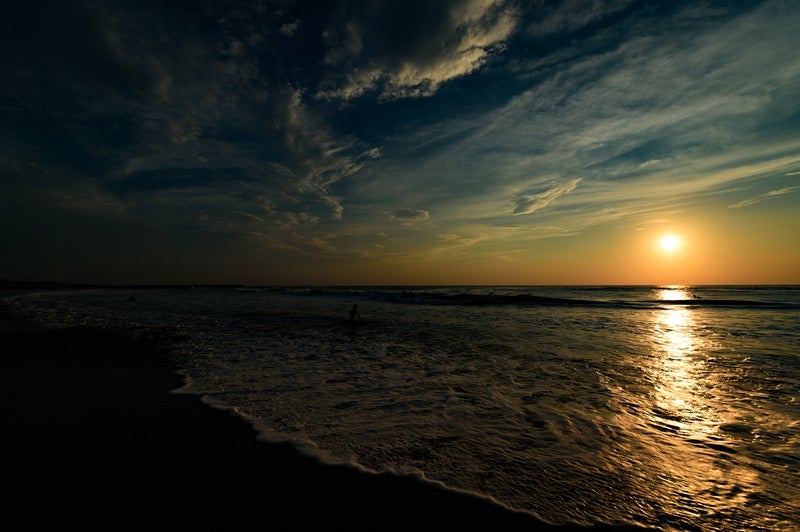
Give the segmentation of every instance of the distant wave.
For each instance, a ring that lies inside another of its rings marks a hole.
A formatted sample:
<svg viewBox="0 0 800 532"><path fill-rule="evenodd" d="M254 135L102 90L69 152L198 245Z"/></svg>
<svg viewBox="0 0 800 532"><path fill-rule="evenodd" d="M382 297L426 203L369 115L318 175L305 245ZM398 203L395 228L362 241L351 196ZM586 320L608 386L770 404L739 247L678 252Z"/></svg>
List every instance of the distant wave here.
<svg viewBox="0 0 800 532"><path fill-rule="evenodd" d="M565 287L560 291L568 293L572 291L589 297L566 297L534 294L529 288L517 287L499 287L495 290L489 287L272 287L259 289L266 292L280 292L285 294L303 296L331 296L405 304L429 305L480 306L527 306L619 308L641 309L687 307L741 308L756 309L800 309L800 304L794 302L700 296L705 290L696 288L691 290L692 297L683 299L663 299L653 298L653 292L662 289L658 287ZM715 287L713 296L718 296L719 288ZM732 296L738 295L735 289L730 291Z"/></svg>
<svg viewBox="0 0 800 532"><path fill-rule="evenodd" d="M614 308L652 308L681 306L706 307L764 308L773 309L783 309L800 308L800 306L786 303L745 300L723 299L691 299L669 300L599 300L564 298L541 296L529 294L509 295L459 294L447 295L422 293L391 299L400 303L490 306L506 305L527 306L591 307Z"/></svg>
<svg viewBox="0 0 800 532"><path fill-rule="evenodd" d="M599 306L606 307L618 304L604 301L540 296L529 294L506 295L484 294L469 294L465 293L449 294L423 293L404 294L390 300L401 303L461 305L470 305L483 306L494 305L547 306Z"/></svg>
<svg viewBox="0 0 800 532"><path fill-rule="evenodd" d="M788 303L760 301L752 300L716 299L707 299L697 298L697 299L663 300L651 301L654 305L671 306L677 305L682 306L719 307L734 307L755 308L778 309L799 309L800 305Z"/></svg>

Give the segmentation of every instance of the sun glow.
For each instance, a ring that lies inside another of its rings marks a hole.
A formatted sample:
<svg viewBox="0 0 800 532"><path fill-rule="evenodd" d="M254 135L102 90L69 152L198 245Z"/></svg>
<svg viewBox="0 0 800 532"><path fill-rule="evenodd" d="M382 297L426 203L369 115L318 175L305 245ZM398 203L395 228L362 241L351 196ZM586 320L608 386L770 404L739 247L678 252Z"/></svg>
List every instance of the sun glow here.
<svg viewBox="0 0 800 532"><path fill-rule="evenodd" d="M675 251L680 248L681 244L681 240L677 235L673 234L667 234L662 236L659 242L659 245L662 250L666 252L671 253Z"/></svg>

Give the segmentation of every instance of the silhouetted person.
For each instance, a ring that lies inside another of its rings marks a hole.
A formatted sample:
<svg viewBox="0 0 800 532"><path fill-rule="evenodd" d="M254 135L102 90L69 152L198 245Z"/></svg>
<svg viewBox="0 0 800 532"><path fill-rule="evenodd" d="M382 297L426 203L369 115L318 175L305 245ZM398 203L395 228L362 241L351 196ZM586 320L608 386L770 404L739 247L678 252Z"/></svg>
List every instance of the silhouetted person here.
<svg viewBox="0 0 800 532"><path fill-rule="evenodd" d="M359 314L358 315L357 305L354 304L351 310L350 309L349 320L352 323L358 322L362 322L363 321Z"/></svg>

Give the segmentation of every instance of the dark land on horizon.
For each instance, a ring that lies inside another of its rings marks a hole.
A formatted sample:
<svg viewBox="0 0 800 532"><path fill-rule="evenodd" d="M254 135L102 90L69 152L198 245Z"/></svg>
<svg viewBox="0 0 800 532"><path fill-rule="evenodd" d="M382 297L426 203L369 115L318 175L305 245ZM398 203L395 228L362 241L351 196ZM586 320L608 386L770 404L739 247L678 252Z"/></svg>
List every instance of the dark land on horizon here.
<svg viewBox="0 0 800 532"><path fill-rule="evenodd" d="M543 530L552 528L526 513L511 511L479 497L453 492L415 478L368 474L349 467L328 465L302 454L289 444L258 442L256 431L236 415L208 407L197 396L168 393L184 384L168 356L147 345L103 331L87 329L46 330L14 319L0 302L0 343L2 350L3 481L10 493L5 506L28 526L69 523L93 526L176 524L229 527L260 525L297 529L306 526L340 529L407 529L420 526L442 526L451 529ZM557 530L579 528L561 525Z"/></svg>

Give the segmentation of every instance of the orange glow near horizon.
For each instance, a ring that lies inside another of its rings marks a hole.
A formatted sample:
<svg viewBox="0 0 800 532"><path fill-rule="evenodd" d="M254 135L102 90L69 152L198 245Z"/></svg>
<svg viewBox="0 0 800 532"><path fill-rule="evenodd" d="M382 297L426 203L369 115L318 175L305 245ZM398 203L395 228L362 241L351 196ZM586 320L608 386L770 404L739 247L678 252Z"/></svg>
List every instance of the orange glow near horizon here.
<svg viewBox="0 0 800 532"><path fill-rule="evenodd" d="M800 231L800 219L794 215L781 218L782 230L777 231L740 210L723 211L724 217L685 213L647 224L622 220L586 229L579 233L561 238L530 239L522 228L503 229L461 247L438 239L438 228L430 236L421 228L406 241L396 236L382 238L383 246L357 259L344 259L334 254L311 261L299 254L291 260L270 263L270 268L256 271L230 269L230 277L212 280L255 284L342 285L625 285L682 286L724 284L800 284L800 245L788 236ZM679 247L671 252L660 245L666 234L679 238ZM259 251L254 248L238 259L244 264L257 263ZM478 236L481 230L477 228L466 234ZM218 268L214 273L226 272L226 268Z"/></svg>
<svg viewBox="0 0 800 532"><path fill-rule="evenodd" d="M413 255L378 264L369 273L373 275L368 281L378 284L464 284L488 285L503 284L528 285L551 284L688 286L698 284L747 284L796 282L796 270L790 267L795 248L786 244L781 235L733 220L718 224L705 219L686 216L680 222L637 230L611 225L568 238L545 239L522 243L511 253L506 253L506 243L487 239L471 247L445 254ZM355 269L348 263L335 272L353 283L363 282L364 269ZM660 244L665 235L674 235L680 242L672 252Z"/></svg>

